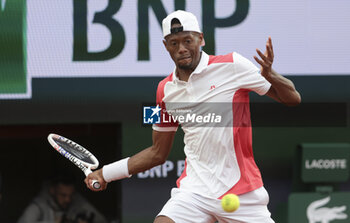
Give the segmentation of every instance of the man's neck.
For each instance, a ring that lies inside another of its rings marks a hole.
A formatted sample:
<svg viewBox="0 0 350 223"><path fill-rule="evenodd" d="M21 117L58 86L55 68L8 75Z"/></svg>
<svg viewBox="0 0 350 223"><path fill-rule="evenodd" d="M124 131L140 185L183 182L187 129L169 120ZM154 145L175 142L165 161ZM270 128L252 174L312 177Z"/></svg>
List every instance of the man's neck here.
<svg viewBox="0 0 350 223"><path fill-rule="evenodd" d="M191 74L194 70L195 69L184 69L176 68L176 74L179 79L180 80L185 81L187 82Z"/></svg>

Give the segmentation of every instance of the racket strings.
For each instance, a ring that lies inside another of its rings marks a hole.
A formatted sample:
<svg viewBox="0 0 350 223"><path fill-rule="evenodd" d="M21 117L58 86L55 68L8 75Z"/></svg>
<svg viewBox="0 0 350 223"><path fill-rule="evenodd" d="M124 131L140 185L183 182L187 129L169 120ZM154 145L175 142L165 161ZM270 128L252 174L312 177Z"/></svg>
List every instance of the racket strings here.
<svg viewBox="0 0 350 223"><path fill-rule="evenodd" d="M69 140L62 141L58 140L55 140L55 141L59 146L78 159L91 164L94 164L94 162L91 158L91 153L87 151L87 150L73 142Z"/></svg>

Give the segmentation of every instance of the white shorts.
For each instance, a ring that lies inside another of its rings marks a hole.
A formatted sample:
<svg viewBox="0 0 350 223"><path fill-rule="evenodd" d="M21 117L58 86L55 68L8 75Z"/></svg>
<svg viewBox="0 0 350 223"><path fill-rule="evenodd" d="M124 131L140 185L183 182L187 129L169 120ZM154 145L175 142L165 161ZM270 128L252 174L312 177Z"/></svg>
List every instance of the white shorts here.
<svg viewBox="0 0 350 223"><path fill-rule="evenodd" d="M171 197L157 216L166 216L168 217L177 223L215 223L213 222L225 223L274 223L271 217L271 215L267 207L269 200L268 194L264 187L255 190L241 195L239 195L240 201L240 207L235 212L229 213L224 211L221 206L221 200L218 199L205 197L198 194L182 190L174 187L171 192Z"/></svg>

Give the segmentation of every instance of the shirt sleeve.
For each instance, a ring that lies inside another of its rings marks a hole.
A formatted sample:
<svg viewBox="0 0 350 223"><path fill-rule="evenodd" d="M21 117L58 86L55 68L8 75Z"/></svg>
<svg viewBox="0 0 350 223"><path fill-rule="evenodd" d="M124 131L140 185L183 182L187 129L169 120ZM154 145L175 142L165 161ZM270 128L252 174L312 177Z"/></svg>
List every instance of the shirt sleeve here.
<svg viewBox="0 0 350 223"><path fill-rule="evenodd" d="M252 90L260 95L262 95L266 94L269 89L270 89L271 85L260 73L260 71L251 61L237 53L233 53L235 72L237 76L238 74L238 79L240 86L241 87L239 88Z"/></svg>
<svg viewBox="0 0 350 223"><path fill-rule="evenodd" d="M161 123L157 124L153 124L152 129L153 127L153 130L162 132L177 131L178 125L178 123L173 121L170 117L169 119L169 115L166 109L166 105L164 101L163 102L164 94L164 90L166 82L165 80L164 80L159 83L157 90L156 102L159 107L161 108L161 113L160 111L161 117ZM163 120L171 120L165 123L164 124Z"/></svg>

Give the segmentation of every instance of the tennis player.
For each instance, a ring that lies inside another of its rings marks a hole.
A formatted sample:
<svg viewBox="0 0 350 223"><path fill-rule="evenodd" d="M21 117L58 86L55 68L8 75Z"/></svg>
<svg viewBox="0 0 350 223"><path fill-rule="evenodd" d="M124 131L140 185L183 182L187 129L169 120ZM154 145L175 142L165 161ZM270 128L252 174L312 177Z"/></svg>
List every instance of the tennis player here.
<svg viewBox="0 0 350 223"><path fill-rule="evenodd" d="M101 190L105 189L109 182L129 177L134 174L142 172L165 162L171 149L175 133L180 124L185 134L184 138L186 159L185 169L177 183L177 188L172 189L171 197L156 218L154 223L191 222L213 223L217 221L223 223L245 222L250 223L269 223L274 222L267 207L269 200L268 194L264 188L260 172L255 163L252 150L252 135L250 122L249 99L248 92L253 91L261 95L266 95L279 102L289 106L299 105L301 99L292 82L279 74L272 69L274 56L271 38L267 40L265 54L257 49L257 54L254 58L261 66L260 70L247 59L235 52L217 56L208 55L200 48L205 44L203 34L200 29L196 17L191 13L183 11L175 11L167 16L162 22L164 45L175 64L175 68L171 74L159 83L157 91L157 103L162 109L164 113L171 113L167 108L171 103L192 102L208 103L213 102L223 102L232 103L232 110L228 112L234 124L230 126L221 128L209 127L194 127L175 122L157 124L153 125L153 145L145 149L133 156L107 165L89 175L85 180L87 186L92 190L98 191L90 186L93 179L97 179L102 185ZM241 205L237 211L229 213L223 211L220 204L220 200L226 193L234 193L239 195Z"/></svg>

